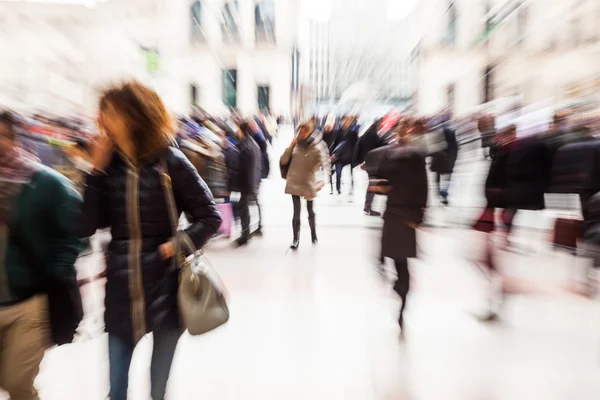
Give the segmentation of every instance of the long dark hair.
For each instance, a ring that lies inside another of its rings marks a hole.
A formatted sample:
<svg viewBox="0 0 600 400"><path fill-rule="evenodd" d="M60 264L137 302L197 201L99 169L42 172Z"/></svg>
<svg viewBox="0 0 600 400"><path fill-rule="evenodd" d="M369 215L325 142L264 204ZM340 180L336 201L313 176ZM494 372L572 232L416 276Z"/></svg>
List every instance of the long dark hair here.
<svg viewBox="0 0 600 400"><path fill-rule="evenodd" d="M100 100L100 110L104 112L110 103L125 119L135 146L137 163L145 163L155 160L173 141L174 130L172 120L158 94L153 90L137 82L130 82L107 89Z"/></svg>

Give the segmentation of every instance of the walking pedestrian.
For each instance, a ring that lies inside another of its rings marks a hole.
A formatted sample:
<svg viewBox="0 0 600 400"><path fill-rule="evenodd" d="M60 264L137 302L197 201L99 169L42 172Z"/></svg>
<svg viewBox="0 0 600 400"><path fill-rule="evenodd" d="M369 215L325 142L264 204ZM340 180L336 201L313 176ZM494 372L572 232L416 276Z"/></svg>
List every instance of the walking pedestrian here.
<svg viewBox="0 0 600 400"><path fill-rule="evenodd" d="M237 206L241 221L242 231L240 238L236 242L239 247L247 244L251 237L250 224L250 204L256 204L258 208L259 220L260 222L260 207L257 200L259 187L262 177L263 163L261 153L259 146L254 139L254 133L250 124L246 122L242 122L239 127L238 134L239 166L234 191L239 192L240 198ZM261 226L259 221L259 231Z"/></svg>
<svg viewBox="0 0 600 400"><path fill-rule="evenodd" d="M331 162L335 164L336 180L336 189L338 194L341 194L341 182L343 169L349 165L350 167L350 172L351 186L350 195L352 195L354 187L354 184L352 168L352 160L354 152L354 148L358 140L358 132L359 128L356 116L346 116L343 121L339 131L336 135L336 142L334 143L331 158Z"/></svg>
<svg viewBox="0 0 600 400"><path fill-rule="evenodd" d="M313 201L318 191L322 189L328 176L330 168L328 151L321 132L310 122L303 122L298 128L298 132L291 144L281 156L280 163L282 170L287 170L286 178L287 180L285 193L292 196L294 210L292 219L293 233L293 241L290 249L297 250L299 246L301 221L300 222L301 204L301 196L306 200L310 226L312 243L316 244L318 240L316 229L316 217L313 207ZM319 180L316 175L319 170L323 171L323 179Z"/></svg>
<svg viewBox="0 0 600 400"><path fill-rule="evenodd" d="M398 278L393 289L398 293L402 302L398 319L399 325L404 335L404 312L410 287L410 276L407 259L417 257L416 228L422 223L427 202L428 188L425 156L422 147L413 145L419 141L411 137L415 130L401 129L397 144L387 146L371 151L367 156L365 167L370 176L387 180L389 185L382 237L382 258L390 258L394 260Z"/></svg>
<svg viewBox="0 0 600 400"><path fill-rule="evenodd" d="M354 149L352 165L354 167L364 163L367 155L370 151L385 145L385 143L380 135L381 131L378 129L382 121L381 119L376 120L358 140ZM381 216L381 213L372 209L372 204L374 199L375 193L371 191L367 190L364 207L364 213L370 216Z"/></svg>
<svg viewBox="0 0 600 400"><path fill-rule="evenodd" d="M173 147L173 126L161 99L154 91L134 81L110 88L103 95L99 104L99 124L105 135L98 140L93 151L93 169L87 177L84 198L82 236L91 236L97 229L110 228L112 238L109 247L106 275L105 324L108 337L111 400L123 400L127 398L129 370L135 347L146 334L153 333L153 348L150 369L151 398L155 400L164 399L174 354L182 331L178 315L177 296L179 272L173 268L172 259L179 240L190 239L198 249L202 248L219 228L221 219L211 193L195 169L182 152ZM188 228L173 236L163 185L171 185L179 213L184 212L190 224Z"/></svg>
<svg viewBox="0 0 600 400"><path fill-rule="evenodd" d="M19 117L10 111L0 112L0 387L7 391L13 400L34 400L39 399L34 383L46 349L52 344L63 344L72 341L76 329L83 316L81 301L74 264L83 246L77 234L82 200L74 185L59 173L41 165L37 159L17 147L17 130L21 124ZM54 318L57 304L60 321ZM52 292L52 305L49 297Z"/></svg>

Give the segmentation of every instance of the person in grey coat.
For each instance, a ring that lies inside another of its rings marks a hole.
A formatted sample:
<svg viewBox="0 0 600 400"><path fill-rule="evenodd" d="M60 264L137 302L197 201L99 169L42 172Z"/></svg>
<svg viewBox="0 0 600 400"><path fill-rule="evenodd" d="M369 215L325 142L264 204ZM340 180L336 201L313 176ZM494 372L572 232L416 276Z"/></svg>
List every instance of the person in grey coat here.
<svg viewBox="0 0 600 400"><path fill-rule="evenodd" d="M329 151L323 139L322 133L314 127L314 123L306 122L299 125L297 135L281 157L280 162L282 173L287 180L285 193L292 195L294 210L292 222L293 230L293 242L291 247L294 251L299 247L300 225L300 198L305 197L307 204L312 243L316 244L318 240L316 230L315 214L313 208L313 201L318 191L321 190L329 176L330 167L329 158ZM320 170L324 171L322 180L317 178L317 173Z"/></svg>
<svg viewBox="0 0 600 400"><path fill-rule="evenodd" d="M408 258L417 257L416 228L422 223L427 202L428 186L425 157L426 155L420 147L410 144L415 142L411 137L412 129L400 130L398 143L379 148L368 153L365 163L365 168L369 175L381 179L387 180L389 185L382 237L382 259L389 258L394 260L398 277L394 287L402 301L399 317L399 325L403 330L403 315L410 284L410 277L408 267Z"/></svg>

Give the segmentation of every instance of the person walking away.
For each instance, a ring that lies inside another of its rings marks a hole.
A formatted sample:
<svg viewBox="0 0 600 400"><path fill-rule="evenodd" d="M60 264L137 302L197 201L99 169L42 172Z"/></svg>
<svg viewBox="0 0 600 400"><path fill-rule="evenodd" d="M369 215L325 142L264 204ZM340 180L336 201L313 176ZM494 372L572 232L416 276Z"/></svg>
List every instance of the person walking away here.
<svg viewBox="0 0 600 400"><path fill-rule="evenodd" d="M455 130L443 124L442 126L437 129L441 135L441 139L444 141L444 149L433 154L432 153L430 167L431 171L435 173L438 193L442 204L446 206L449 204L448 199L448 194L451 181L451 178L458 154L458 145Z"/></svg>
<svg viewBox="0 0 600 400"><path fill-rule="evenodd" d="M155 400L164 399L174 354L182 331L178 314L177 296L179 272L173 268L172 259L180 241L189 240L200 250L217 231L221 223L221 218L209 189L193 166L180 150L172 147L174 130L168 112L156 92L136 82L131 82L107 89L100 99L98 123L104 133L96 143L93 153L93 168L88 174L85 187L81 235L86 238L99 229L110 228L112 238L108 248L106 276L105 328L108 333L110 400L123 400L127 398L129 370L135 347L146 334L153 333L153 346L150 370L151 398ZM173 237L164 185L172 187L179 214L185 213L190 226Z"/></svg>
<svg viewBox="0 0 600 400"><path fill-rule="evenodd" d="M387 201L382 234L382 257L394 259L398 278L393 289L398 293L402 302L399 314L398 321L403 336L404 332L404 312L410 287L410 277L407 259L417 257L416 229L422 223L427 202L428 188L425 154L422 149L413 145L415 141L411 136L415 130L400 130L400 136L397 144L387 146L371 151L367 156L365 167L370 176L387 180L390 188L387 194Z"/></svg>
<svg viewBox="0 0 600 400"><path fill-rule="evenodd" d="M350 164L350 170L351 186L350 195L352 195L354 184L352 170L352 159L354 152L354 148L358 140L358 133L359 127L356 122L357 120L355 116L347 116L343 121L341 129L337 135L330 162L335 163L336 179L336 189L339 195L341 192L341 181L343 169Z"/></svg>
<svg viewBox="0 0 600 400"><path fill-rule="evenodd" d="M325 185L324 181L317 178L317 172L321 169L326 180L330 170L329 153L321 132L315 128L311 122L303 122L298 128L298 132L291 144L284 152L280 159L280 165L287 169L287 178L285 193L291 195L294 209L292 221L293 233L293 241L290 249L297 250L299 246L301 222L300 218L301 208L301 196L306 200L310 226L312 243L317 244L318 240L316 228L316 217L313 207L313 201L317 193Z"/></svg>
<svg viewBox="0 0 600 400"><path fill-rule="evenodd" d="M335 129L335 117L331 114L326 120L324 127L323 135L323 139L328 149L330 157L331 157L334 145L337 139L337 132ZM331 166L329 174L330 190L330 194L334 194L333 183L333 176L335 172L334 166Z"/></svg>
<svg viewBox="0 0 600 400"><path fill-rule="evenodd" d="M377 119L358 140L354 149L352 165L353 167L361 165L365 162L366 156L369 152L377 148L384 146L385 144L380 135L379 127L382 122L382 119ZM364 208L364 213L370 216L381 216L382 213L372 210L372 204L374 199L375 193L367 190ZM372 179L370 175L368 179Z"/></svg>
<svg viewBox="0 0 600 400"><path fill-rule="evenodd" d="M242 231L241 235L236 242L239 247L247 244L251 237L250 224L250 204L253 203L257 204L257 198L263 167L261 153L259 146L253 139L254 135L251 124L244 122L239 125L238 136L239 166L235 191L240 193L240 198L237 206L241 221ZM260 207L259 209L259 219L260 217Z"/></svg>
<svg viewBox="0 0 600 400"><path fill-rule="evenodd" d="M481 139L481 144L484 154L484 159L490 159L490 149L494 146L495 142L494 138L497 132L495 126L495 117L492 115L482 115L478 117L477 123L478 129L480 133Z"/></svg>
<svg viewBox="0 0 600 400"><path fill-rule="evenodd" d="M17 147L17 130L23 126L21 120L14 112L4 111L0 113L0 388L6 390L13 400L34 400L39 399L34 383L46 349L53 344L63 344L72 341L76 329L83 316L83 312L74 264L83 246L77 234L82 200L74 185L59 173L41 165L36 158ZM57 292L70 303L60 305L61 321L51 318L48 294Z"/></svg>

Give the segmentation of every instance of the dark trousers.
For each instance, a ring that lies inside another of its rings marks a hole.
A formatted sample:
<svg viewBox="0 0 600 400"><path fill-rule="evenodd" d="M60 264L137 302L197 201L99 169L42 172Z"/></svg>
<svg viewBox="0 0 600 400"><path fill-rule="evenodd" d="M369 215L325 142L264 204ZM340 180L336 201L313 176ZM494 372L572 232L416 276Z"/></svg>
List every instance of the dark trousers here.
<svg viewBox="0 0 600 400"><path fill-rule="evenodd" d="M163 400L165 396L169 375L178 341L181 335L180 330L170 330L161 332L156 331L153 333L154 341L150 368L151 384L151 396L152 400ZM128 375L133 353L135 348L133 344L128 343L117 337L109 334L109 358L110 380L110 400L126 400L128 388Z"/></svg>
<svg viewBox="0 0 600 400"><path fill-rule="evenodd" d="M301 207L301 200L299 196L292 195L294 213L293 214L293 221L300 221ZM313 208L313 202L312 200L308 200L306 201L307 205L307 208L309 216L309 220L314 220L315 218L315 214Z"/></svg>
<svg viewBox="0 0 600 400"><path fill-rule="evenodd" d="M250 234L250 205L255 204L258 210L258 214L259 218L258 227L260 230L262 227L262 217L261 208L259 204L257 195L250 193L242 193L238 205L238 210L240 217L242 229L242 237L248 237Z"/></svg>
<svg viewBox="0 0 600 400"><path fill-rule="evenodd" d="M365 201L364 210L367 211L371 211L373 200L374 202L375 193L367 191Z"/></svg>
<svg viewBox="0 0 600 400"><path fill-rule="evenodd" d="M402 328L403 323L403 313L406 305L406 301L410 286L410 276L408 266L408 259L404 258L405 259L398 259L394 260L398 278L394 285L394 289L400 297L402 301L400 312L399 321Z"/></svg>
<svg viewBox="0 0 600 400"><path fill-rule="evenodd" d="M441 174L438 172L435 173L436 179L436 183L438 191L439 196L444 197L442 198L447 198L449 189L451 182L451 178L452 174ZM442 176L446 177L444 184L442 186Z"/></svg>
<svg viewBox="0 0 600 400"><path fill-rule="evenodd" d="M335 166L336 176L336 189L339 195L340 193L341 195L341 183L342 173L345 166L342 162L336 162ZM354 186L352 170L352 166L350 164L351 183L352 187L351 192L353 191Z"/></svg>

